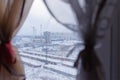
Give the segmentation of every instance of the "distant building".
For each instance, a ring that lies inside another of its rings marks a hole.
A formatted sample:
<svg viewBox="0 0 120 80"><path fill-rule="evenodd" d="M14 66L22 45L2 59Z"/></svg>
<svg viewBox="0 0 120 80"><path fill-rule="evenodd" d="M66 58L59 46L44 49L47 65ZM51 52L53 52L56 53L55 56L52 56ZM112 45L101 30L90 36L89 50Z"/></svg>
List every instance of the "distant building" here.
<svg viewBox="0 0 120 80"><path fill-rule="evenodd" d="M39 35L33 36L34 35L24 36L17 36L12 40L12 44L13 42L15 46L16 45L20 47L27 47L31 46L36 47L43 47L57 45L69 45L67 44L72 45L73 43L77 43L75 42L80 40L78 39L77 34L70 33L66 33L54 32L45 31L44 33L43 31L43 35Z"/></svg>
<svg viewBox="0 0 120 80"><path fill-rule="evenodd" d="M78 40L77 34L69 33L50 33L51 40Z"/></svg>
<svg viewBox="0 0 120 80"><path fill-rule="evenodd" d="M51 32L46 31L46 32L43 33L45 41L45 42L47 45L51 44Z"/></svg>

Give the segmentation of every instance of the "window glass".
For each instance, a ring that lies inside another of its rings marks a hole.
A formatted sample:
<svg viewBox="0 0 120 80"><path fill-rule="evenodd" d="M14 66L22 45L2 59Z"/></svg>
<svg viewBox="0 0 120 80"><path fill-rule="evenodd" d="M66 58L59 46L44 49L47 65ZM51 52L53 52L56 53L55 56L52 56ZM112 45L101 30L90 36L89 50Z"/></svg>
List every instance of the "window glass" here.
<svg viewBox="0 0 120 80"><path fill-rule="evenodd" d="M75 80L76 74L77 73L75 68L73 68L73 65L75 61L78 54L79 50L83 49L83 44L82 40L78 38L78 36L76 32L73 32L62 25L55 20L49 13L47 9L42 0L35 0L33 4L30 12L23 26L19 32L12 41L15 46L17 47L23 63L25 67L25 69L27 80ZM66 5L69 7L65 7L64 9L69 11L63 12L62 9L62 5L64 6L65 4L66 3L58 5L53 5L59 7L60 11L56 11L56 14L58 14L60 18L61 21L67 21L67 23L69 23L78 24L73 20L75 20L72 13L69 9L70 9L68 4ZM73 50L72 50L76 44L80 44ZM70 20L70 15L72 15L71 18ZM53 2L55 1L50 1Z"/></svg>

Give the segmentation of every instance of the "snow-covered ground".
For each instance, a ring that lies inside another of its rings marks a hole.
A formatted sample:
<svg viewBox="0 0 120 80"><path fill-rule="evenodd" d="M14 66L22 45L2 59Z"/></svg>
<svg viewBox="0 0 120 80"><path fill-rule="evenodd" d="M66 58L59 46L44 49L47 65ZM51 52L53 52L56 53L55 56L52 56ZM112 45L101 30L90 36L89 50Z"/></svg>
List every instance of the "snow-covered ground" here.
<svg viewBox="0 0 120 80"><path fill-rule="evenodd" d="M48 61L56 63L56 64L47 63L49 64L44 63L46 62L46 57L44 56L32 55L28 53L25 53L21 51L20 53L22 61L23 61L25 68L26 76L27 80L75 80L76 74L76 69L72 68L73 62L74 61L65 61L67 60L61 61L60 59L56 59L48 57L47 59Z"/></svg>
<svg viewBox="0 0 120 80"><path fill-rule="evenodd" d="M28 57L33 59L34 58L42 61L46 61L46 58L47 60L48 61L52 63L61 64L62 64L70 66L73 66L73 61L68 61L60 59L56 59L47 57L47 58L45 56L43 56L31 55L30 54L21 52L20 55L23 57L21 58L26 57ZM25 59L24 61L26 61ZM28 59L28 61L29 61L29 60Z"/></svg>
<svg viewBox="0 0 120 80"><path fill-rule="evenodd" d="M41 67L35 68L33 68L29 66L25 65L26 79L29 80L75 80L75 78L69 76L65 76L67 75L57 73L50 70L45 69Z"/></svg>
<svg viewBox="0 0 120 80"><path fill-rule="evenodd" d="M18 50L21 52L27 52L36 54L40 54L45 56L48 55L44 52L37 51L33 50L28 50L22 49L24 50ZM62 56L49 54L49 56L55 57L58 58ZM67 57L73 60L75 60L75 58L73 57ZM62 53L61 54L65 52L60 51L62 52L56 52L56 54L60 53L58 54ZM62 58L66 58L63 54ZM52 53L51 51L50 53Z"/></svg>
<svg viewBox="0 0 120 80"><path fill-rule="evenodd" d="M75 77L76 75L76 71L77 73L76 69L69 67L61 65L54 65L48 64L50 65L46 65L44 66L58 71L59 72L63 72L63 74L69 75Z"/></svg>

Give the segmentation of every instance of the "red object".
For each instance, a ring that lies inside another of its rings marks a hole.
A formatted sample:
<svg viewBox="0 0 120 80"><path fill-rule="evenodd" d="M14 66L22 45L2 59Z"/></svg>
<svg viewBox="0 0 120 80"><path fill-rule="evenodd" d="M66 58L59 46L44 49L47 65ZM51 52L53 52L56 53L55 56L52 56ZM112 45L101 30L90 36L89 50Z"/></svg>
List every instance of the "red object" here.
<svg viewBox="0 0 120 80"><path fill-rule="evenodd" d="M6 43L1 43L0 46L0 60L5 63L10 64L16 63L14 62L16 61L14 55L15 57L15 52L14 52L11 42L10 41Z"/></svg>

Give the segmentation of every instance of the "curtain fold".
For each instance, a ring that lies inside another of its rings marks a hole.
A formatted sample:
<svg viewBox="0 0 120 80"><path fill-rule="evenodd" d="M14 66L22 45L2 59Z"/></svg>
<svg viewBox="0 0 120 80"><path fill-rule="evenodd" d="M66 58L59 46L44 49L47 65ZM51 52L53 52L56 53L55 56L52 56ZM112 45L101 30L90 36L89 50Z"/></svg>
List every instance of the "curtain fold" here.
<svg viewBox="0 0 120 80"><path fill-rule="evenodd" d="M0 79L3 80L15 80L22 79L17 77L23 77L25 76L24 71L24 69L21 61L18 54L17 50L12 46L11 41L12 39L16 34L21 27L24 22L24 21L26 18L32 4L33 0L0 0Z"/></svg>
<svg viewBox="0 0 120 80"><path fill-rule="evenodd" d="M102 64L97 55L96 51L96 47L97 45L102 43L101 41L104 37L105 36L105 32L111 24L110 25L112 17L115 17L111 15L114 13L112 12L114 12L117 1L117 0L80 0L53 0L51 3L51 0L44 0L44 2L52 16L56 19L57 22L61 24L65 24L64 26L70 29L75 32L77 32L82 39L84 43L84 49L81 51L80 51L74 66L78 69L77 80L105 80L105 72L103 68ZM71 11L71 12L69 11L70 9ZM64 14L61 13L65 12L64 13Z"/></svg>

